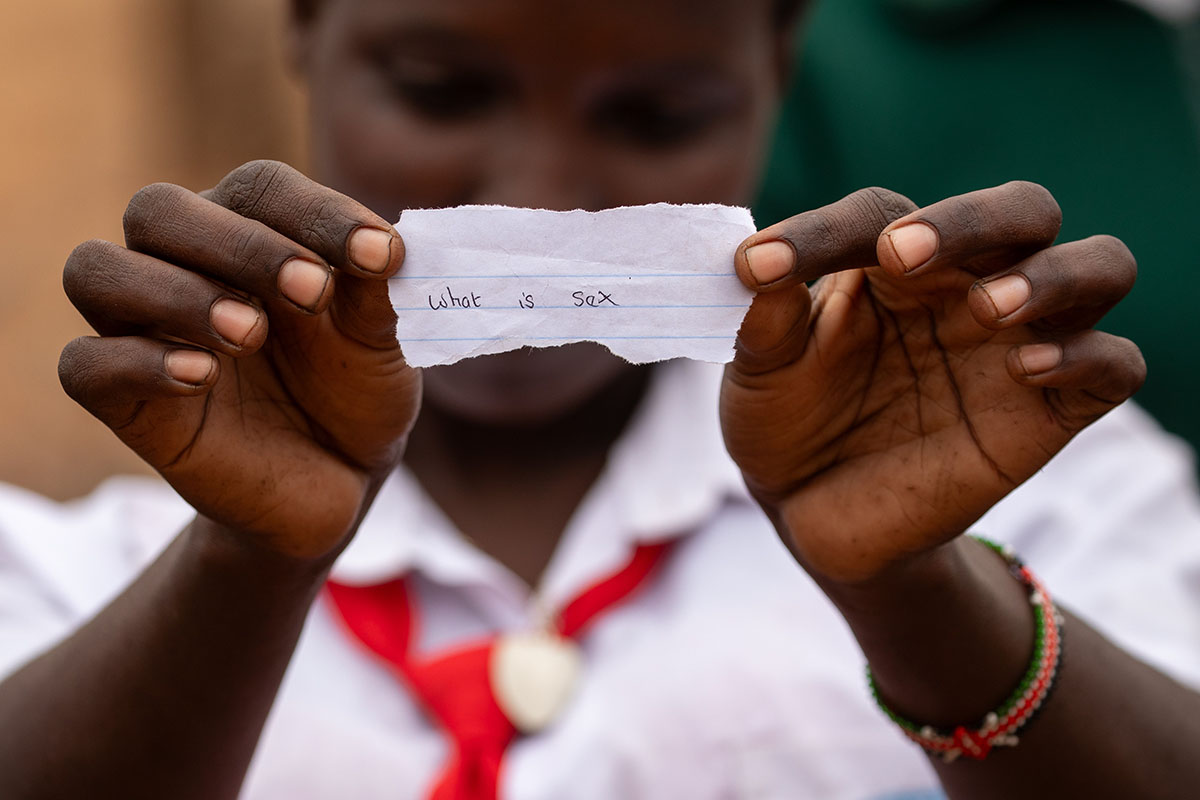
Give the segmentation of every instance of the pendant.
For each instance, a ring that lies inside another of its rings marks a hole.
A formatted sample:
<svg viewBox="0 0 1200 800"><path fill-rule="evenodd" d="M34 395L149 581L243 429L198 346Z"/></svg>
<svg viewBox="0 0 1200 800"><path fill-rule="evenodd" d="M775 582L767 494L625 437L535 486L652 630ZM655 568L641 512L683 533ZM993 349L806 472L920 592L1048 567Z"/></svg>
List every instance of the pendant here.
<svg viewBox="0 0 1200 800"><path fill-rule="evenodd" d="M572 694L581 670L582 660L579 648L574 641L546 632L533 631L502 635L496 643L489 662L489 676L493 693L500 708L522 734L531 734L540 731L556 718Z"/></svg>

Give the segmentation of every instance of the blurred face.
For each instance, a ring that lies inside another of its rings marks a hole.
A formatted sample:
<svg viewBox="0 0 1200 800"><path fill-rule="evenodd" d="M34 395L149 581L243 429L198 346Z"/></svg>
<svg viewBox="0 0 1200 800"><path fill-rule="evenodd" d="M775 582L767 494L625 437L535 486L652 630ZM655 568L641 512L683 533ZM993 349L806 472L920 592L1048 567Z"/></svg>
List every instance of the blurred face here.
<svg viewBox="0 0 1200 800"><path fill-rule="evenodd" d="M787 36L776 28L768 0L326 0L311 21L299 27L299 57L310 86L313 162L317 178L395 220L402 209L467 204L499 204L563 210L665 202L747 204L753 195L778 99L787 46ZM567 413L631 368L599 346L586 344L473 359L425 372L426 402L481 421L523 423Z"/></svg>

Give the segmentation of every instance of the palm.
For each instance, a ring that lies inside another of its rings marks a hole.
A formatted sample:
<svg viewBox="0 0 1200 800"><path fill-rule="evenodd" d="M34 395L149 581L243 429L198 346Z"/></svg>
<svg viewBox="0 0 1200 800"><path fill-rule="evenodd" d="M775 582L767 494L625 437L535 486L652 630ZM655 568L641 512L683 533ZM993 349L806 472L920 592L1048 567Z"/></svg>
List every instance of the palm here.
<svg viewBox="0 0 1200 800"><path fill-rule="evenodd" d="M1022 386L1011 379L1005 363L1011 347L1038 339L1025 327L997 332L985 329L972 318L963 299L976 276L958 270L930 277L922 287L900 286L880 269L852 271L828 277L815 287L810 337L800 358L755 384L728 384L723 399L728 443L754 489L795 520L788 528L806 539L793 543L811 559L828 547L844 547L840 534L849 530L871 532L870 549L884 560L921 550L960 533L993 504L1044 464L1087 421L1071 417L1075 403L1054 391Z"/></svg>
<svg viewBox="0 0 1200 800"><path fill-rule="evenodd" d="M752 490L803 564L815 574L836 581L867 581L888 568L954 539L1021 482L1030 477L1083 428L1132 394L1143 381L1146 367L1135 344L1091 328L1131 287L1137 265L1126 247L1111 236L1055 245L1062 216L1050 193L1032 184L1018 182L942 201L923 210L888 190L866 189L822 209L801 214L756 234L738 251L738 269L748 284L756 284L748 249L784 241L791 249L759 249L759 269L771 277L790 267L786 280L772 277L752 307L739 335L738 355L726 371L721 411L726 442ZM811 293L799 280L819 279Z"/></svg>
<svg viewBox="0 0 1200 800"><path fill-rule="evenodd" d="M336 307L311 319L286 312L271 314L269 339L259 354L239 359L221 357L221 374L211 392L203 397L153 400L144 404L119 434L170 481L187 501L224 524L263 535L275 546L301 555L328 552L351 530L361 510L371 478L394 463L419 403L419 374L405 366L398 347L361 344L338 329Z"/></svg>
<svg viewBox="0 0 1200 800"><path fill-rule="evenodd" d="M135 193L124 214L125 247L94 239L75 248L64 267L64 286L73 303L101 336L76 338L64 349L59 368L64 388L170 482L189 503L215 523L253 535L271 549L306 558L329 556L348 540L379 483L397 461L419 405L420 375L406 366L394 336L395 320L386 283L403 264L403 243L387 222L360 204L278 162L256 160L234 169L214 188L199 194L171 184L152 184Z"/></svg>

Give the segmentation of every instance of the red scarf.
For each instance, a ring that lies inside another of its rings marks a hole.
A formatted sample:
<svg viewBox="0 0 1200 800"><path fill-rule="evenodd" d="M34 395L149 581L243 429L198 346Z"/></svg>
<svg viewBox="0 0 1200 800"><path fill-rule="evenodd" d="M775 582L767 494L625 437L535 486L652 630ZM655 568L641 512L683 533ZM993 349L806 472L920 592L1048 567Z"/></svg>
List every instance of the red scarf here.
<svg viewBox="0 0 1200 800"><path fill-rule="evenodd" d="M453 741L453 751L430 793L430 800L495 800L504 751L519 733L495 699L490 678L490 663L499 637L493 636L456 646L436 655L415 656L409 651L417 636L418 614L410 600L410 592L404 578L377 585L360 587L329 582L327 587L336 611L351 634L392 669ZM592 621L634 593L645 582L668 549L668 542L640 545L623 568L585 589L565 606L553 623L560 636L577 640Z"/></svg>

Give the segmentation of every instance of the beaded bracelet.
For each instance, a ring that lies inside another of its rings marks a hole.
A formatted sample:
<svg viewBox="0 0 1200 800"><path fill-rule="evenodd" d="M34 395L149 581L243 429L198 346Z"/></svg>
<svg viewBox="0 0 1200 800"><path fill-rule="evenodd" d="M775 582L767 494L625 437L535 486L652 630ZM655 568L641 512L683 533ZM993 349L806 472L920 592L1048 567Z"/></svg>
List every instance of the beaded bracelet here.
<svg viewBox="0 0 1200 800"><path fill-rule="evenodd" d="M1028 588L1030 604L1035 608L1035 644L1030 664L1016 689L998 709L987 714L979 724L970 728L962 726L946 729L917 724L902 717L887 706L881 698L871 670L867 666L867 679L873 698L881 710L900 727L905 735L932 755L938 755L947 764L962 756L982 761L995 747L1016 746L1019 740L1016 733L1032 719L1045 701L1053 685L1061 661L1063 620L1042 584L1008 547L979 537L973 537L1005 559L1013 576Z"/></svg>

